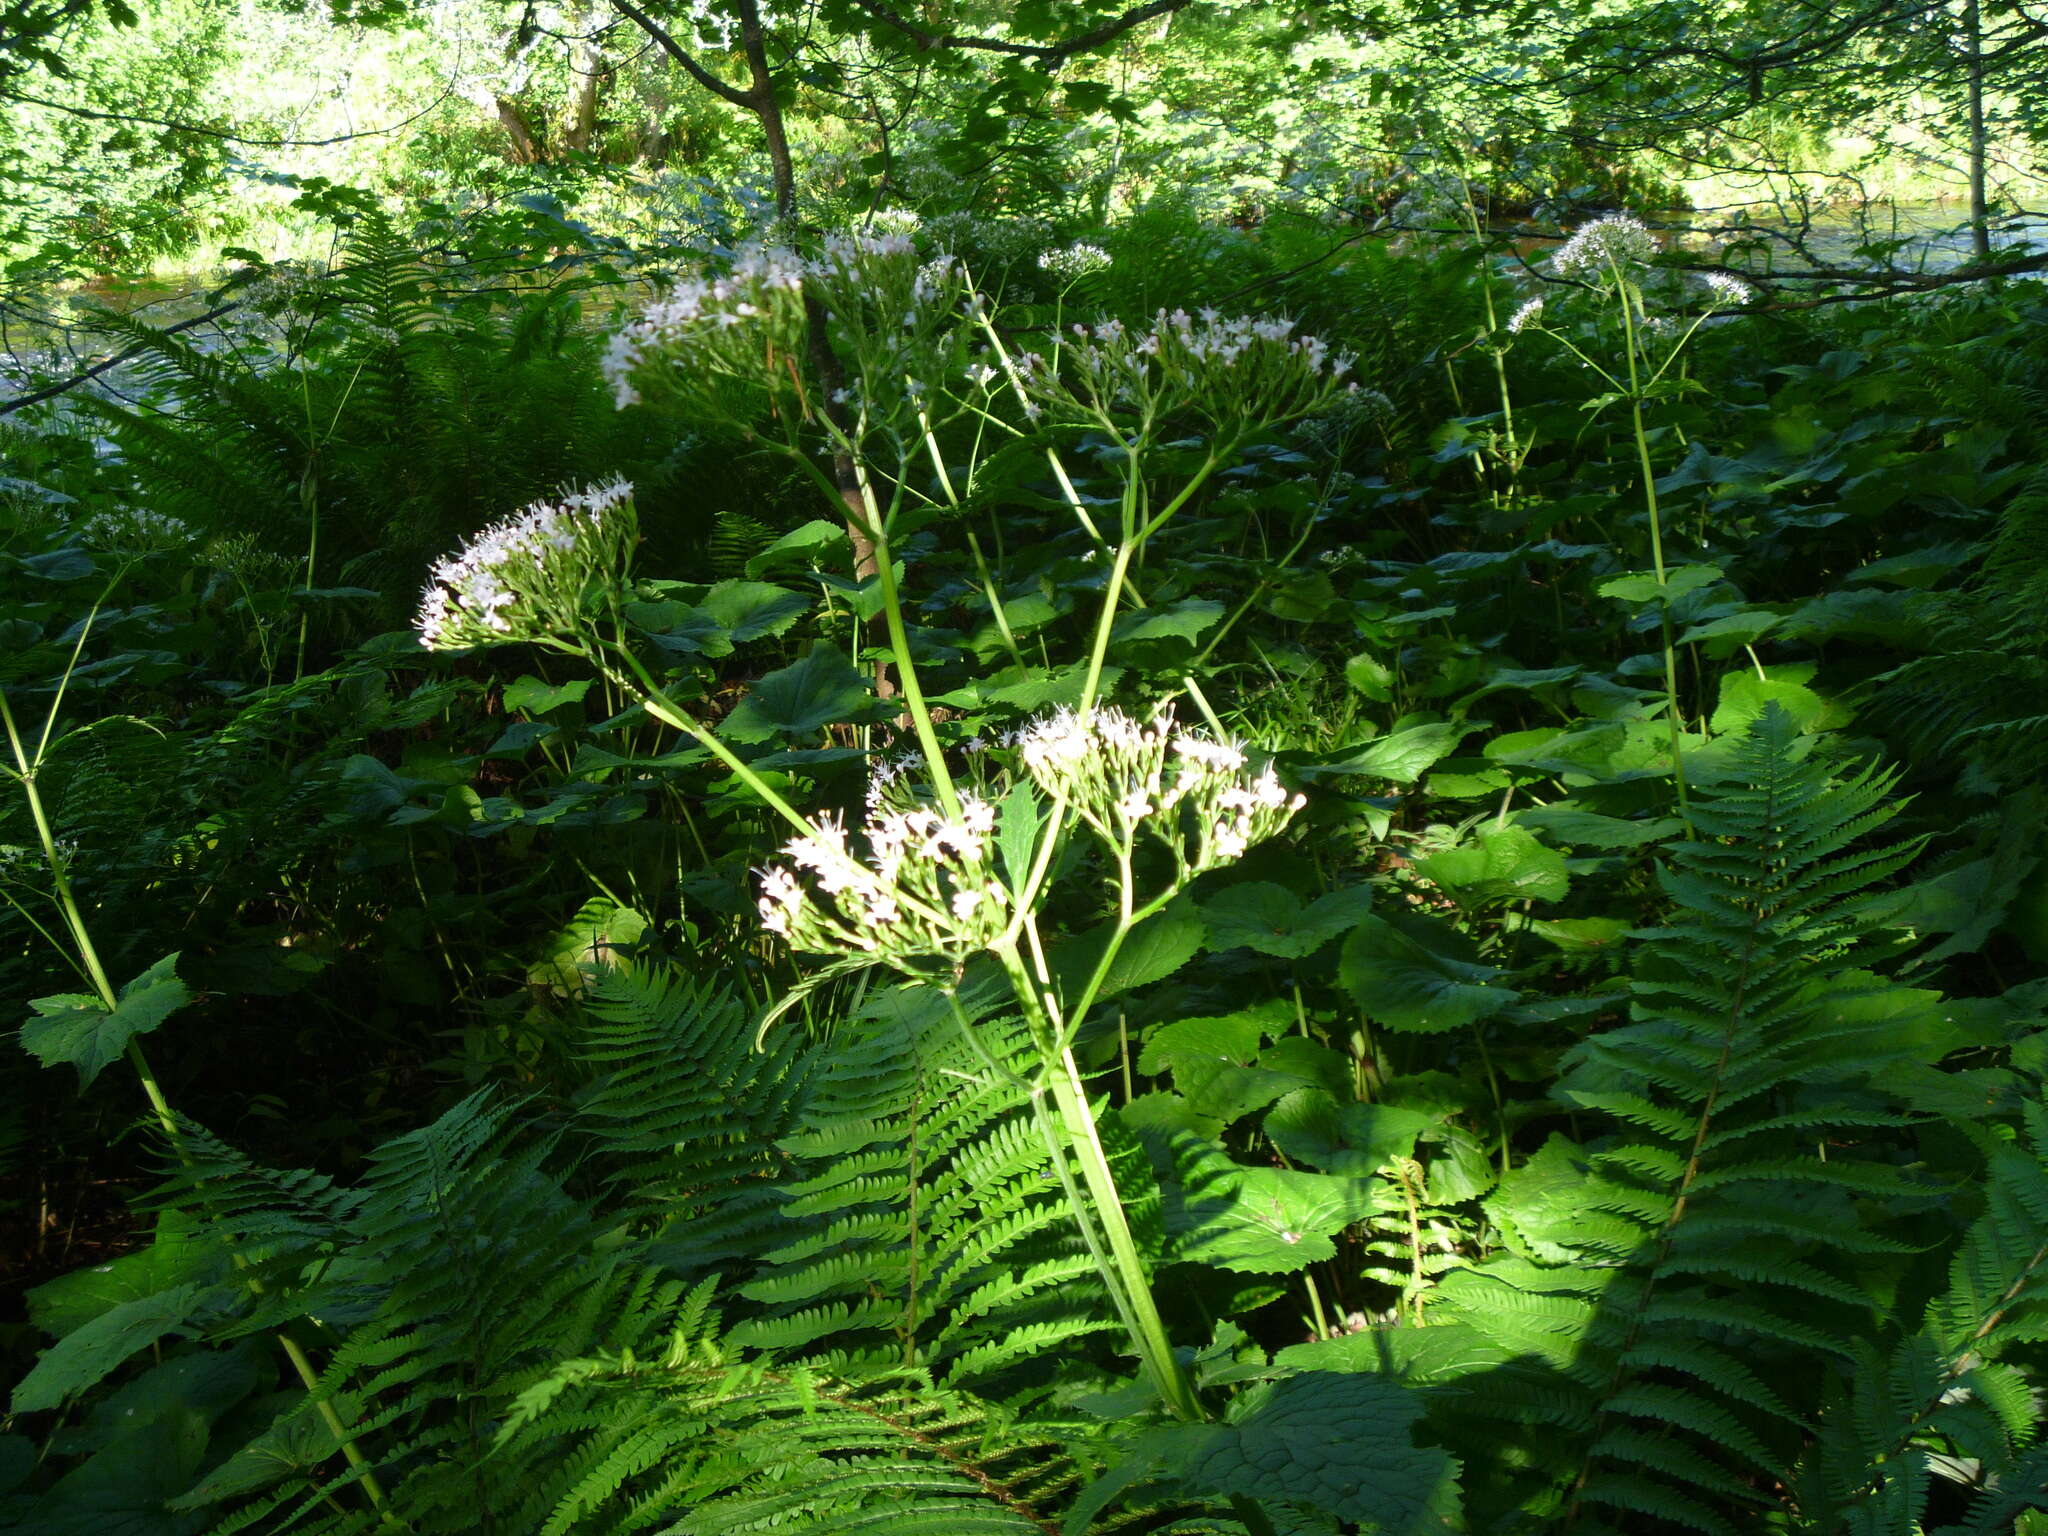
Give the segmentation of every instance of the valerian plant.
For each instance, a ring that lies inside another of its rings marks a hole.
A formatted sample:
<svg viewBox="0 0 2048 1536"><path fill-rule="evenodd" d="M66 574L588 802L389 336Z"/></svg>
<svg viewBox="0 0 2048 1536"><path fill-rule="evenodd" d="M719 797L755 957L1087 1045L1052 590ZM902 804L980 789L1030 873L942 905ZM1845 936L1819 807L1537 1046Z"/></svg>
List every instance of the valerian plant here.
<svg viewBox="0 0 2048 1536"><path fill-rule="evenodd" d="M799 832L761 882L761 923L801 950L830 957L826 970L769 1010L763 1029L825 976L883 963L944 992L963 1033L978 1038L957 993L966 960L984 951L997 959L1037 1052L1027 1089L1079 1227L1158 1398L1184 1422L1210 1417L1168 1339L1072 1053L1075 1034L1129 934L1201 873L1230 863L1281 828L1304 801L1234 741L1157 716L1137 721L1099 698L1110 638L1136 556L1258 432L1326 410L1344 391L1348 360L1285 320L1171 313L1140 329L1109 321L1071 327L1045 352L1012 350L958 262L924 259L905 235L832 236L814 257L762 245L742 250L725 276L682 282L619 332L606 362L620 404L662 396L786 452L828 497L841 498L824 456L850 459L859 495L848 509L873 547L891 660L921 761L916 775L891 772L856 840L836 818L806 816L659 685L635 651L622 618L634 541L629 490L620 483L566 495L488 530L437 568L419 616L423 644L446 649L520 640L583 656L714 755ZM937 432L967 415L1012 436L1040 436L1076 514L1109 553L1109 570L1077 703L1018 731L982 792L960 786L926 700L894 570L893 537L907 510L932 504L913 470L925 458L945 499L954 493ZM1039 918L1066 840L1083 827L1101 844L1118 918L1086 984L1063 1000ZM1083 428L1113 439L1122 489L1114 528L1103 529L1059 463L1060 437ZM1168 494L1156 490L1154 460L1172 432L1203 431L1203 458ZM845 379L826 410L806 369L816 324ZM1140 845L1164 850L1168 873L1141 890ZM1023 422L998 413L1005 393Z"/></svg>
<svg viewBox="0 0 2048 1536"><path fill-rule="evenodd" d="M1690 820L1671 602L1673 595L1644 406L1673 392L1680 384L1673 370L1703 323L1714 314L1750 303L1754 290L1730 273L1704 273L1704 304L1683 324L1650 310L1642 283L1659 250L1656 235L1634 215L1619 214L1588 222L1550 256L1554 276L1586 291L1620 326L1619 360L1598 358L1569 333L1546 319L1549 303L1540 294L1523 302L1504 327L1510 334L1539 333L1556 340L1600 379L1608 391L1590 402L1595 409L1620 400L1628 405L1648 525L1654 585L1650 598L1658 607L1672 771L1681 817Z"/></svg>

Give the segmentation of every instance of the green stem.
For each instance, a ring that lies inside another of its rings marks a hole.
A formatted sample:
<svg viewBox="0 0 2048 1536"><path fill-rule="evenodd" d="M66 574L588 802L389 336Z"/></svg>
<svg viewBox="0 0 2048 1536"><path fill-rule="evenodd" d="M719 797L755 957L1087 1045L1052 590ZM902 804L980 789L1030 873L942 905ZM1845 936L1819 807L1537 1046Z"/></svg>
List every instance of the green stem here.
<svg viewBox="0 0 2048 1536"><path fill-rule="evenodd" d="M1077 1066L1068 1049L1046 1064L1068 1145L1079 1164L1097 1218L1106 1237L1119 1288L1125 1293L1135 1341L1159 1392L1175 1416L1187 1422L1203 1422L1207 1417L1184 1370L1175 1356L1124 1212L1111 1170L1101 1144Z"/></svg>
<svg viewBox="0 0 2048 1536"><path fill-rule="evenodd" d="M816 830L812 823L786 801L753 767L740 758L722 741L674 702L624 643L612 642L606 647L623 659L637 683L642 708L654 717L692 737L753 790L768 805L805 836L813 836Z"/></svg>
<svg viewBox="0 0 2048 1536"><path fill-rule="evenodd" d="M1159 512L1139 525L1133 524L1116 551L1093 641L1079 710L1085 716L1091 711L1099 693L1100 680L1131 561L1145 543L1195 496L1224 460L1223 450L1212 450L1194 475ZM1127 472L1135 477L1138 468L1132 454ZM1126 484L1126 505L1133 501L1133 486Z"/></svg>
<svg viewBox="0 0 2048 1536"><path fill-rule="evenodd" d="M911 654L908 635L902 612L900 594L894 577L892 552L885 536L878 527L873 531L878 576L883 598L883 614L903 696L931 776L932 783L948 816L957 819L960 813L958 798L930 717L930 713Z"/></svg>
<svg viewBox="0 0 2048 1536"><path fill-rule="evenodd" d="M1682 740L1675 658L1674 630L1667 595L1667 574L1662 545L1660 513L1642 409L1642 391L1636 345L1632 288L1617 270L1628 367L1631 416L1648 515L1653 565L1659 589L1659 614L1666 693L1666 714L1680 817L1686 823L1688 839L1694 836L1686 778L1681 754Z"/></svg>

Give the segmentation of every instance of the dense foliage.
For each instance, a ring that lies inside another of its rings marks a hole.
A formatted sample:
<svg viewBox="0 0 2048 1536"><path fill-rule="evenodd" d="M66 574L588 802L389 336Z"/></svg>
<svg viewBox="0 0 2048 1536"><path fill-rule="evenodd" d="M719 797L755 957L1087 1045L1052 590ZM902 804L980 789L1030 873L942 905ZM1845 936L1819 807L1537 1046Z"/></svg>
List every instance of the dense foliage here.
<svg viewBox="0 0 2048 1536"><path fill-rule="evenodd" d="M1879 6L1821 51L1796 6L1781 92L1731 107L1660 37L1741 38L1743 8L1550 7L1541 82L1421 77L1259 8L963 7L947 22L848 4L651 11L641 31L730 89L687 222L623 187L625 127L571 87L623 44L577 11L560 121L510 97L500 189L582 133L545 197L299 181L292 217L332 242L327 262L242 250L180 330L100 311L90 378L28 356L0 430L0 976L22 1047L0 1061L9 1416L0 1430L0 1524L39 1536L313 1532L1730 1533L1987 1536L2048 1531L2048 467L2048 303L2013 245L1945 284L1873 245L1880 271L1787 274L1776 235L1704 247L1595 204L1671 183L1656 155L1594 152L1625 119L1670 152L1953 86L1946 64L1830 90L1825 69L1928 28L1926 8ZM0 9L0 92L69 89L88 6ZM78 265L77 158L34 166L17 277ZM117 232L219 167L185 138L104 226ZM1526 18L1503 6L1426 19L1509 56ZM1220 198L1179 183L1252 160L1257 136L1203 130L1267 111L1266 163ZM1464 133L1494 88L1498 127L1578 124L1548 148ZM363 7L320 26L397 26L398 11ZM1331 167L1362 143L1385 162L1344 180ZM1560 227L1495 221L1572 203Z"/></svg>

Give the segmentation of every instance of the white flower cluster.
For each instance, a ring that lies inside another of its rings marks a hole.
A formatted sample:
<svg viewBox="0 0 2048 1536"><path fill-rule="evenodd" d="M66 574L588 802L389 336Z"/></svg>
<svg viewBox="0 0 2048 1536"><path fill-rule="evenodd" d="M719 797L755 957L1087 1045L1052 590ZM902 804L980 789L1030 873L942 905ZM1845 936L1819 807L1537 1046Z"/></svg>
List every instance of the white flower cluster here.
<svg viewBox="0 0 2048 1536"><path fill-rule="evenodd" d="M1039 256L1037 266L1063 283L1071 283L1096 272L1108 269L1113 264L1109 252L1094 244L1079 242L1061 249L1043 251Z"/></svg>
<svg viewBox="0 0 2048 1536"><path fill-rule="evenodd" d="M930 408L926 380L951 376L966 343L963 302L968 292L964 270L951 255L923 261L911 234L898 230L866 230L831 234L811 260L783 247L752 246L741 252L728 276L682 283L612 337L603 365L619 406L639 402L650 388L676 401L697 418L752 433L766 413L788 422L811 419L816 402L806 394L805 335L814 311L823 315L848 380L833 396L854 435L910 422ZM768 412L733 404L732 385L767 395Z"/></svg>
<svg viewBox="0 0 2048 1536"><path fill-rule="evenodd" d="M866 957L929 980L937 960L950 969L1017 932L1016 895L997 870L995 806L1007 792L1004 772L994 768L982 794L961 794L957 816L935 807L918 773L919 757L884 759L873 772L858 842L835 816L784 846L785 863L761 869L758 908L763 926L805 952ZM1106 843L1128 873L1128 855L1142 834L1164 845L1175 861L1172 888L1243 855L1249 847L1280 830L1305 801L1285 788L1269 764L1254 772L1240 745L1182 728L1164 714L1142 724L1112 707L1083 714L1063 709L995 740L967 744L975 759L1010 751L1032 785L1063 803Z"/></svg>
<svg viewBox="0 0 2048 1536"><path fill-rule="evenodd" d="M1511 333L1518 333L1541 318L1545 307L1545 298L1539 295L1524 301L1517 309L1508 321L1506 329Z"/></svg>
<svg viewBox="0 0 2048 1536"><path fill-rule="evenodd" d="M591 593L623 582L636 534L631 485L621 479L525 507L518 515L483 529L463 550L438 562L432 570L415 623L422 644L429 649L456 649L543 637L574 628Z"/></svg>
<svg viewBox="0 0 2048 1536"><path fill-rule="evenodd" d="M1596 282L1607 281L1628 265L1649 263L1659 251L1656 237L1640 220L1629 214L1615 214L1582 226L1551 258L1554 270L1562 276L1584 278Z"/></svg>
<svg viewBox="0 0 2048 1536"><path fill-rule="evenodd" d="M920 214L914 210L905 208L876 209L867 216L866 223L868 228L882 233L911 234L922 228L923 220Z"/></svg>
<svg viewBox="0 0 2048 1536"><path fill-rule="evenodd" d="M97 514L79 526L79 535L88 544L119 554L137 554L181 548L190 545L196 537L189 525L177 518L145 509L130 508Z"/></svg>
<svg viewBox="0 0 2048 1536"><path fill-rule="evenodd" d="M1282 786L1270 763L1254 774L1241 745L1179 726L1168 713L1143 724L1114 708L1098 708L1085 716L1061 709L1024 730L1016 741L1025 772L1046 793L1063 797L1111 849L1129 848L1141 830L1167 845L1183 880L1240 858L1249 847L1279 831L1306 800Z"/></svg>
<svg viewBox="0 0 2048 1536"><path fill-rule="evenodd" d="M940 248L972 261L978 269L1001 269L1034 259L1055 237L1054 227L1046 220L1028 217L994 218L979 214L960 212L936 216L926 221L923 233Z"/></svg>
<svg viewBox="0 0 2048 1536"><path fill-rule="evenodd" d="M813 834L791 840L782 851L790 863L760 869L759 911L763 927L805 952L870 956L914 975L926 974L934 957L956 965L997 940L1009 924L1010 892L993 868L994 807L985 800L963 795L956 819L926 805L872 808L861 830L862 854L851 848L845 826L836 818L821 819Z"/></svg>
<svg viewBox="0 0 2048 1536"><path fill-rule="evenodd" d="M741 249L725 277L684 279L674 285L611 338L601 364L619 408L641 402L637 381L644 364L681 353L716 349L721 333L740 327L769 330L769 344L779 339L787 350L795 349L803 318L802 291L807 266L793 251L755 244ZM751 357L760 351L760 342L750 335L744 355Z"/></svg>
<svg viewBox="0 0 2048 1536"><path fill-rule="evenodd" d="M868 262L878 259L917 258L917 246L908 231L866 230L830 234L826 237L820 258L804 265L804 269L819 276L857 279L866 272Z"/></svg>
<svg viewBox="0 0 2048 1536"><path fill-rule="evenodd" d="M1753 300L1756 292L1751 286L1733 275L1722 272L1707 272L1700 275L1709 293L1709 303L1716 307L1745 306Z"/></svg>
<svg viewBox="0 0 2048 1536"><path fill-rule="evenodd" d="M1183 310L1157 312L1152 327L1138 331L1113 319L1072 327L1060 350L1065 367L1058 369L1034 352L1014 360L1035 416L1050 407L1056 419L1091 423L1133 410L1150 422L1186 412L1233 429L1298 419L1328 406L1353 363L1318 337L1296 333L1293 321L1277 318L1221 315L1206 308L1194 317Z"/></svg>

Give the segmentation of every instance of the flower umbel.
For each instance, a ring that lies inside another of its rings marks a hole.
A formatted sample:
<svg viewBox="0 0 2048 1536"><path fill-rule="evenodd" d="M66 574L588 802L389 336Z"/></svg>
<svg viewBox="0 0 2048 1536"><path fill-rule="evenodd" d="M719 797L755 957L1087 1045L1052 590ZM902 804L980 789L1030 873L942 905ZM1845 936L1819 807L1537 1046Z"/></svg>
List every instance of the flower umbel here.
<svg viewBox="0 0 2048 1536"><path fill-rule="evenodd" d="M642 401L642 388L652 381L688 383L702 373L758 374L763 356L795 355L800 348L804 315L802 295L805 263L787 248L752 245L741 250L724 276L683 279L612 336L601 365L619 408Z"/></svg>
<svg viewBox="0 0 2048 1536"><path fill-rule="evenodd" d="M794 839L782 850L789 864L763 868L758 906L763 926L801 951L868 956L915 976L929 975L934 961L956 965L997 940L1009 923L1009 891L994 870L992 839L997 814L990 802L962 795L958 818L926 805L895 807L884 804L871 811L860 832L858 852L839 819L822 818L811 835Z"/></svg>
<svg viewBox="0 0 2048 1536"><path fill-rule="evenodd" d="M1112 256L1101 247L1080 241L1063 249L1045 251L1038 257L1038 266L1056 279L1069 283L1112 266Z"/></svg>
<svg viewBox="0 0 2048 1536"><path fill-rule="evenodd" d="M1709 303L1716 307L1742 306L1752 302L1756 291L1748 284L1733 275L1721 272L1707 272L1700 275L1709 293Z"/></svg>
<svg viewBox="0 0 2048 1536"><path fill-rule="evenodd" d="M1629 266L1649 263L1659 250L1655 236L1640 220L1629 214L1615 214L1582 226L1552 257L1552 266L1559 275L1581 278L1598 283L1610 280Z"/></svg>
<svg viewBox="0 0 2048 1536"><path fill-rule="evenodd" d="M1353 361L1317 337L1296 333L1294 323L1286 319L1161 310L1148 330L1132 329L1113 319L1073 327L1060 346L1061 368L1029 352L1014 359L1028 402L1061 421L1092 426L1135 413L1146 427L1181 414L1205 419L1225 431L1247 430L1316 413L1340 393Z"/></svg>
<svg viewBox="0 0 2048 1536"><path fill-rule="evenodd" d="M1114 851L1131 847L1141 835L1164 846L1174 861L1179 882L1237 859L1253 844L1277 833L1306 800L1286 790L1269 764L1253 773L1241 744L1185 728L1164 713L1143 724L1114 708L1101 708L1085 716L1064 709L1022 731L1018 744L1024 770L1045 793L1063 797L1083 822Z"/></svg>
<svg viewBox="0 0 2048 1536"><path fill-rule="evenodd" d="M764 927L803 951L871 959L926 981L957 968L974 954L1015 938L1022 920L1016 893L998 870L996 806L1008 793L1001 776L984 786L989 796L962 794L957 816L946 815L927 799L913 759L896 758L877 765L864 823L856 837L838 818L825 818L783 848L785 863L761 869L758 908ZM1253 771L1240 745L1181 727L1166 713L1142 723L1111 707L1086 713L1061 709L1007 737L1019 770L1007 783L1027 780L1089 827L1128 876L1130 855L1141 839L1163 846L1173 863L1167 894L1277 832L1305 802L1282 785L1270 764Z"/></svg>
<svg viewBox="0 0 2048 1536"><path fill-rule="evenodd" d="M630 483L618 479L530 506L511 518L483 529L463 550L435 564L415 622L422 644L429 649L457 649L558 636L577 628L591 595L617 589L627 576L637 531Z"/></svg>

